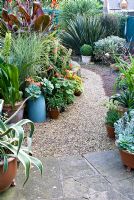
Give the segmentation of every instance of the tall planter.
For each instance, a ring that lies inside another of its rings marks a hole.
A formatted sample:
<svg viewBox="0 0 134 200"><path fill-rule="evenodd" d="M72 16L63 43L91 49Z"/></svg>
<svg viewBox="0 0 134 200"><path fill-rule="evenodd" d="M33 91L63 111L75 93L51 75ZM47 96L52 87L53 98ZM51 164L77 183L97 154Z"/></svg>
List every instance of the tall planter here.
<svg viewBox="0 0 134 200"><path fill-rule="evenodd" d="M32 121L36 123L42 123L46 121L46 106L45 99L43 95L40 95L39 98L35 99L29 99L27 103L28 118Z"/></svg>
<svg viewBox="0 0 134 200"><path fill-rule="evenodd" d="M16 176L17 172L17 159L15 158L9 158L8 161L8 168L6 172L3 172L3 161L0 161L0 192L2 192L8 189L11 185L13 180Z"/></svg>

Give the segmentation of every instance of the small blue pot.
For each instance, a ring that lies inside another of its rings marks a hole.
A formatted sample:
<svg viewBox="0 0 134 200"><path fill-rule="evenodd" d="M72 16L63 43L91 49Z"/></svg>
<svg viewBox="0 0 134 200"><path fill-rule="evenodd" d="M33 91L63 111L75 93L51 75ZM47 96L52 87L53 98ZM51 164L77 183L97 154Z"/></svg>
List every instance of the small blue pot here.
<svg viewBox="0 0 134 200"><path fill-rule="evenodd" d="M28 118L32 121L36 123L42 123L46 121L46 106L45 99L43 95L40 95L40 97L36 99L29 99L27 103Z"/></svg>

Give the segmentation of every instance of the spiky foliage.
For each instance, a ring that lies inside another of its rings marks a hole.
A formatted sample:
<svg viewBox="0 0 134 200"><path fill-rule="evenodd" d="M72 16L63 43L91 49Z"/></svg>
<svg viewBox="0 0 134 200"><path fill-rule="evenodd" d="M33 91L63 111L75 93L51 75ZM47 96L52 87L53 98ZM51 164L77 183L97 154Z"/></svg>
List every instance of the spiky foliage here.
<svg viewBox="0 0 134 200"><path fill-rule="evenodd" d="M97 0L74 0L76 1L68 0L63 0L63 2L61 2L62 6L62 10L60 18L61 24L64 28L66 28L68 24L66 23L70 20L75 20L78 14L79 15L87 15L88 17L94 15L95 15L101 12L102 6L102 4Z"/></svg>
<svg viewBox="0 0 134 200"><path fill-rule="evenodd" d="M95 16L90 18L85 16L78 16L77 15L76 20L72 21L73 20L68 21L68 25L65 32L64 30L60 35L62 41L64 45L72 49L76 54L80 54L80 47L85 44L89 44L93 47L94 46L94 42L98 41L99 39L104 37L105 35L105 29L101 26L100 19L100 18Z"/></svg>

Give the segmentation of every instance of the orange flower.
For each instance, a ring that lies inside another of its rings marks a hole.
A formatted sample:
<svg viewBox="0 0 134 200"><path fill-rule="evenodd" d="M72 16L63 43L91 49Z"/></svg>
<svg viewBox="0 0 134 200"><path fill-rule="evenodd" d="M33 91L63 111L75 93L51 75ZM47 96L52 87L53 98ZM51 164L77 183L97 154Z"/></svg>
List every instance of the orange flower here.
<svg viewBox="0 0 134 200"><path fill-rule="evenodd" d="M69 65L69 67L72 69L73 66L71 62Z"/></svg>

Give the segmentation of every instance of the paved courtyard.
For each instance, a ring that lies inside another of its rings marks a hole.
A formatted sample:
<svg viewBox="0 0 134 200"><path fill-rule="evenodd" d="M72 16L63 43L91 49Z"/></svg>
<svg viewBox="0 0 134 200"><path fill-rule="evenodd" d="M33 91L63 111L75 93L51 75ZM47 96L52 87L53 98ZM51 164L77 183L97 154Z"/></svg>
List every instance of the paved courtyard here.
<svg viewBox="0 0 134 200"><path fill-rule="evenodd" d="M87 200L130 200L134 199L134 171L127 172L125 167L122 164L119 155L117 151L107 151L105 152L95 153L91 153L81 156L72 156L57 158L45 158L42 160L44 165L44 171L43 176L41 179L38 173L32 169L31 176L24 188L22 187L24 179L23 171L20 167L17 179L17 186L0 195L0 200Z"/></svg>

